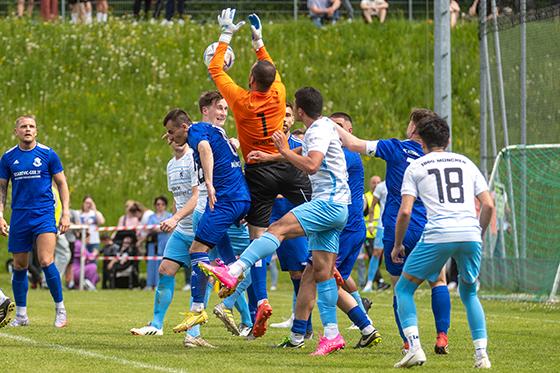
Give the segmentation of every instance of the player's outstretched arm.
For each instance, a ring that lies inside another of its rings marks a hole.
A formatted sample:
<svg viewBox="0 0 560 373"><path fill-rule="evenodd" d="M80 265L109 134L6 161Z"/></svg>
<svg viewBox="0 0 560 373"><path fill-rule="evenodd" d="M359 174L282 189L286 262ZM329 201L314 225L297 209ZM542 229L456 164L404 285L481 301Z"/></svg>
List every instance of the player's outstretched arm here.
<svg viewBox="0 0 560 373"><path fill-rule="evenodd" d="M70 196L68 186L64 172L60 172L53 175L53 179L57 187L60 197L62 208L62 214L59 226L60 233L65 233L68 229L70 225Z"/></svg>
<svg viewBox="0 0 560 373"><path fill-rule="evenodd" d="M412 195L404 194L402 198L401 206L399 210L396 224L395 233L394 249L392 250L391 257L394 263L404 263L405 250L403 244L404 239L410 220L412 212L413 205L416 197Z"/></svg>
<svg viewBox="0 0 560 373"><path fill-rule="evenodd" d="M175 229L179 221L183 219L187 216L192 214L197 204L199 192L197 185L192 188L192 195L185 205L180 209L175 211L174 215L170 218L165 220L166 221L161 222L160 227L161 231L169 233Z"/></svg>
<svg viewBox="0 0 560 373"><path fill-rule="evenodd" d="M249 20L251 25L252 37L252 44L256 54L258 60L264 60L268 61L273 64L274 63L268 52L264 46L264 42L262 38L262 23L258 15L254 14L249 15ZM281 82L281 78L277 70L276 72L275 81L276 83Z"/></svg>
<svg viewBox="0 0 560 373"><path fill-rule="evenodd" d="M336 126L337 131L343 145L351 151L361 153L361 154L373 156L368 153L367 145L368 141L362 140L355 136L338 126Z"/></svg>
<svg viewBox="0 0 560 373"><path fill-rule="evenodd" d="M0 177L0 234L4 236L8 236L8 227L7 223L4 218L3 214L4 210L4 207L6 203L7 190L8 186L8 180L6 179L1 179Z"/></svg>
<svg viewBox="0 0 560 373"><path fill-rule="evenodd" d="M324 159L324 154L319 151L310 151L307 156L303 156L290 149L288 145L286 135L280 130L272 134L272 140L282 156L296 167L309 175L315 174L319 169Z"/></svg>

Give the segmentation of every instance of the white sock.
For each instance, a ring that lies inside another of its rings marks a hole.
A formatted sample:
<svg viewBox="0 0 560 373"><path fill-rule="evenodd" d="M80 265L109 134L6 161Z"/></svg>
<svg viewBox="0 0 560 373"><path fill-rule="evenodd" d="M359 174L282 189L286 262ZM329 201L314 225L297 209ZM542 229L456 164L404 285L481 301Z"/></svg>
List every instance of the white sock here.
<svg viewBox="0 0 560 373"><path fill-rule="evenodd" d="M487 344L487 338L483 338L475 340L474 339L473 344L474 344L476 357L479 358L485 355L486 354Z"/></svg>
<svg viewBox="0 0 560 373"><path fill-rule="evenodd" d="M324 328L324 335L327 339L331 340L336 338L339 334L338 325L333 323L329 324L327 324Z"/></svg>
<svg viewBox="0 0 560 373"><path fill-rule="evenodd" d="M365 284L364 288L372 287L373 286L373 282L371 281L367 281L366 286Z"/></svg>
<svg viewBox="0 0 560 373"><path fill-rule="evenodd" d="M8 298L3 292L0 288L0 303L4 301L4 300Z"/></svg>
<svg viewBox="0 0 560 373"><path fill-rule="evenodd" d="M97 12L96 15L96 19L98 23L101 23L103 20L103 14L99 12Z"/></svg>
<svg viewBox="0 0 560 373"><path fill-rule="evenodd" d="M294 344L298 344L303 342L304 340L304 336L303 334L299 334L297 333L291 332L290 339L293 345Z"/></svg>
<svg viewBox="0 0 560 373"><path fill-rule="evenodd" d="M374 332L375 330L375 328L371 324L365 327L365 328L361 330L362 335L368 335Z"/></svg>
<svg viewBox="0 0 560 373"><path fill-rule="evenodd" d="M242 260L238 260L231 265L230 264L228 273L234 277L239 277L247 268L246 264L241 261Z"/></svg>
<svg viewBox="0 0 560 373"><path fill-rule="evenodd" d="M201 312L203 311L205 307L204 308L204 303L201 303L193 302L191 306L191 311L194 312Z"/></svg>
<svg viewBox="0 0 560 373"><path fill-rule="evenodd" d="M102 13L102 22L107 22L108 20L108 13Z"/></svg>
<svg viewBox="0 0 560 373"><path fill-rule="evenodd" d="M268 301L268 299L264 298L266 299L262 299L258 301L257 306L260 306L264 301Z"/></svg>
<svg viewBox="0 0 560 373"><path fill-rule="evenodd" d="M20 307L16 305L16 316L26 317L27 315L27 307Z"/></svg>
<svg viewBox="0 0 560 373"><path fill-rule="evenodd" d="M55 306L56 310L63 309L65 309L64 303L62 300L61 302L55 303Z"/></svg>
<svg viewBox="0 0 560 373"><path fill-rule="evenodd" d="M409 351L413 352L421 348L419 334L418 327L416 326L410 326L410 327L403 329L403 332L408 341L409 345Z"/></svg>

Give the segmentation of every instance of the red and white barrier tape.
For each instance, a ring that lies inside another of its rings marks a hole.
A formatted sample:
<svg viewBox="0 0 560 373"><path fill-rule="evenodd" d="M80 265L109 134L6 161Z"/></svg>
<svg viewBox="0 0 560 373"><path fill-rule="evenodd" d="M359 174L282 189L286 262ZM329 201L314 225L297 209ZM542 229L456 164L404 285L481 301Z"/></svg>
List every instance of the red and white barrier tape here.
<svg viewBox="0 0 560 373"><path fill-rule="evenodd" d="M95 230L99 232L122 231L133 230L137 231L142 230L149 230L157 228L161 225L157 224L151 224L149 225L124 226L117 226L99 227L95 227ZM71 225L69 229L74 230L90 229L90 225Z"/></svg>
<svg viewBox="0 0 560 373"><path fill-rule="evenodd" d="M116 256L100 256L95 259L98 261L109 261L113 259L121 260L122 259L135 260L139 260L154 261L161 260L164 258L161 256L134 256L118 255Z"/></svg>

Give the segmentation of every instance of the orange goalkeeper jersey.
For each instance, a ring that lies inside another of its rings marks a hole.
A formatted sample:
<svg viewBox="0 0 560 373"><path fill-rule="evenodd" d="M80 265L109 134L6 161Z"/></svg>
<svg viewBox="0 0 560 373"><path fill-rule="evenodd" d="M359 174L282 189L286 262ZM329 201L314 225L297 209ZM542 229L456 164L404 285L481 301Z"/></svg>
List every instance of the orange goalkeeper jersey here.
<svg viewBox="0 0 560 373"><path fill-rule="evenodd" d="M237 85L227 73L223 70L224 58L227 47L226 43L220 42L209 65L208 70L218 89L228 104L232 111L236 124L241 149L246 163L248 153L254 150L258 150L268 153L273 154L278 152L271 139L272 134L276 131L282 129L286 105L286 90L277 71L275 80L269 90L265 92L261 92L244 89ZM256 53L258 59L273 62L266 50L263 46Z"/></svg>

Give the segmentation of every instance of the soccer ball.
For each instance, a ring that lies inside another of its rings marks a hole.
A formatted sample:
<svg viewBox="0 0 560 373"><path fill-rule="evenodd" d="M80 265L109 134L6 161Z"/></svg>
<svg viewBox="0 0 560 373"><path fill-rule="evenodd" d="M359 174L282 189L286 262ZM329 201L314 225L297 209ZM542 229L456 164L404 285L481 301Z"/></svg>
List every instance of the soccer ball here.
<svg viewBox="0 0 560 373"><path fill-rule="evenodd" d="M225 72L232 67L234 63L235 57L234 53L231 47L228 45L224 58L224 64L223 68ZM204 52L203 57L205 65L208 66L213 57L214 57L215 51L218 46L218 42L214 42L208 46Z"/></svg>

